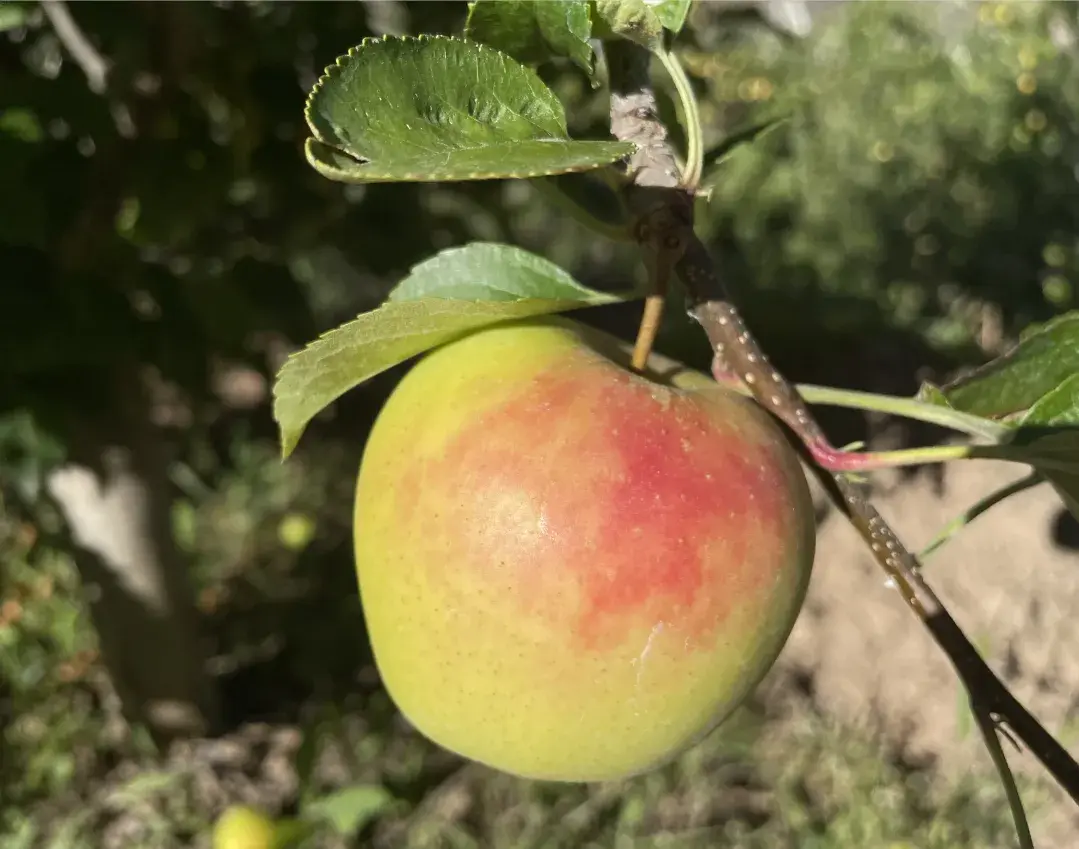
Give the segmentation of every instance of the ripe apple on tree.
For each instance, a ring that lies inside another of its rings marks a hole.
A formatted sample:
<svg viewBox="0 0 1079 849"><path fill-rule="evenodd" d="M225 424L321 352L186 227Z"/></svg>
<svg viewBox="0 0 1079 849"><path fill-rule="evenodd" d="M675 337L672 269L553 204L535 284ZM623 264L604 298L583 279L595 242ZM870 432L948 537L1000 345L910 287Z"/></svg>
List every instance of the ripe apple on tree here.
<svg viewBox="0 0 1079 849"><path fill-rule="evenodd" d="M672 759L712 730L744 700L772 666L801 610L815 554L815 520L808 488L796 454L769 415L753 402L688 369L634 373L619 341L565 318L540 318L492 326L435 349L412 367L381 411L364 451L355 500L355 552L359 585L374 656L388 692L405 716L432 741L459 754L512 774L539 779L594 782L635 775Z"/></svg>

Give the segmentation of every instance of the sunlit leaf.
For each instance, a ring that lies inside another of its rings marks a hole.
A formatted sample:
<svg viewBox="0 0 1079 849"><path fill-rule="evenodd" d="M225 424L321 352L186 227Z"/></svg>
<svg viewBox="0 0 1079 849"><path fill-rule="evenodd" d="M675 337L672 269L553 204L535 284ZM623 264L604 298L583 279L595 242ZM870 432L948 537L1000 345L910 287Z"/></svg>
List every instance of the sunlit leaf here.
<svg viewBox="0 0 1079 849"><path fill-rule="evenodd" d="M1079 310L1059 317L1023 339L1016 347L964 377L943 388L949 403L957 409L983 416L1002 416L1025 411L1070 377L1079 373Z"/></svg>
<svg viewBox="0 0 1079 849"><path fill-rule="evenodd" d="M558 265L542 257L515 246L496 243L474 242L462 247L444 250L414 267L409 275L390 292L387 301L400 301L434 298L486 301L518 301L522 299L543 299L552 301L597 303L618 300L620 296L598 292L583 286Z"/></svg>
<svg viewBox="0 0 1079 849"><path fill-rule="evenodd" d="M507 321L619 301L629 296L595 291L580 285L555 264L513 246L478 243L440 253L413 268L411 274L398 285L384 304L333 330L290 357L281 370L274 385L274 414L280 428L283 456L289 456L310 420L329 404L360 383L408 359L485 326Z"/></svg>
<svg viewBox="0 0 1079 849"><path fill-rule="evenodd" d="M439 36L368 39L330 66L310 94L305 114L314 137L307 140L305 149L309 163L327 178L345 182L408 181L450 181L532 177L594 169L628 156L635 148L629 143L606 140L570 140L562 104L533 71L507 55L478 42Z"/></svg>
<svg viewBox="0 0 1079 849"><path fill-rule="evenodd" d="M1019 427L1061 427L1066 426L1079 427L1079 373L1075 373L1065 380L1057 387L1044 395L1033 404L1019 423Z"/></svg>

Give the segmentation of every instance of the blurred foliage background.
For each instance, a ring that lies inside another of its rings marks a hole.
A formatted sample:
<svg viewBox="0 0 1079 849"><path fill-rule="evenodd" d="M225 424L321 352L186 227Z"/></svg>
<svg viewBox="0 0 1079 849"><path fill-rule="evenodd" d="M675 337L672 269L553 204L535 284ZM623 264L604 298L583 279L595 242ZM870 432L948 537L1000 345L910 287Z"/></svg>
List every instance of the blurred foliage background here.
<svg viewBox="0 0 1079 849"><path fill-rule="evenodd" d="M278 464L267 386L284 355L347 317L374 306L410 265L443 247L483 239L516 243L562 263L586 284L619 288L641 269L626 249L582 233L526 183L342 186L321 178L303 162L304 96L325 65L364 37L382 33L459 32L465 3L230 2L111 4L80 1L67 9L107 70L104 86L86 62L74 62L70 34L36 2L0 3L0 832L12 846L183 845L224 802L192 754L176 756L157 784L137 769L150 769L152 746L117 723L115 706L60 513L42 496L47 471L65 463L88 421L111 422L137 380L146 382L146 416L166 447L172 536L189 568L227 734L256 723L304 730L289 778L249 780L250 795L286 811L305 795L359 781L390 790L371 806L375 845L607 845L617 838L682 828L726 803L731 845L861 846L874 843L874 827L920 834L919 847L982 845L992 828L1007 828L995 797L956 797L970 824L962 833L923 829L926 791L915 773L896 765L904 789L884 800L875 790L880 756L823 728L791 732L804 751L855 752L814 760L799 773L783 755L730 751L728 740L613 795L610 790L542 789L470 771L457 781L483 801L467 816L447 815L460 765L407 734L379 689L365 645L350 557L350 489L366 429L400 371L380 376L320 418L289 465ZM679 46L703 101L709 145L754 124L783 120L710 170L699 221L748 320L793 379L912 394L922 378L939 380L997 353L1027 327L1079 304L1079 6L982 2L819 4L810 33L796 38L740 5L698 4ZM557 64L540 70L565 102L573 134L601 138L607 101L578 70ZM709 361L702 335L679 308L668 312L660 347L702 367ZM593 309L586 317L628 337L640 305ZM866 423L852 414L832 418L839 442L861 437ZM132 805L146 812L135 827L120 814Z"/></svg>

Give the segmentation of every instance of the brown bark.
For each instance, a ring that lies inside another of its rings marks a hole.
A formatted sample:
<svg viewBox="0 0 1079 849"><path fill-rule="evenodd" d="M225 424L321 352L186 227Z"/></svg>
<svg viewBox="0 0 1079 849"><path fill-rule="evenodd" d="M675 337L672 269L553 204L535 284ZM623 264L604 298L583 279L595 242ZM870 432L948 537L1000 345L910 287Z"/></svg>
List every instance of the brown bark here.
<svg viewBox="0 0 1079 849"><path fill-rule="evenodd" d="M46 488L66 520L74 553L105 664L129 722L143 723L160 746L178 738L207 735L216 725L216 703L208 676L193 592L184 562L173 540L167 462L162 436L152 422L139 382L128 377L122 395L106 414L87 418L72 426L73 461L49 475Z"/></svg>

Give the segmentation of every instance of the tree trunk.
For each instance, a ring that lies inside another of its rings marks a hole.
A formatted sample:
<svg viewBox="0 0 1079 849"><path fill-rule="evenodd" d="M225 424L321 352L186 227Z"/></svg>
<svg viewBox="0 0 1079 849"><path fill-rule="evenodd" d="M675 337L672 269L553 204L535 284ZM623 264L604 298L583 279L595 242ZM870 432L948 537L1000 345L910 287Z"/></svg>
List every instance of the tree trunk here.
<svg viewBox="0 0 1079 849"><path fill-rule="evenodd" d="M127 376L117 402L106 415L81 419L72 428L73 461L49 475L46 488L64 516L74 547L74 558L85 589L102 656L129 722L144 724L158 745L165 747L171 740L209 734L217 725L216 700L205 667L205 656L194 599L186 568L173 539L166 453L161 433L153 424L138 380Z"/></svg>

